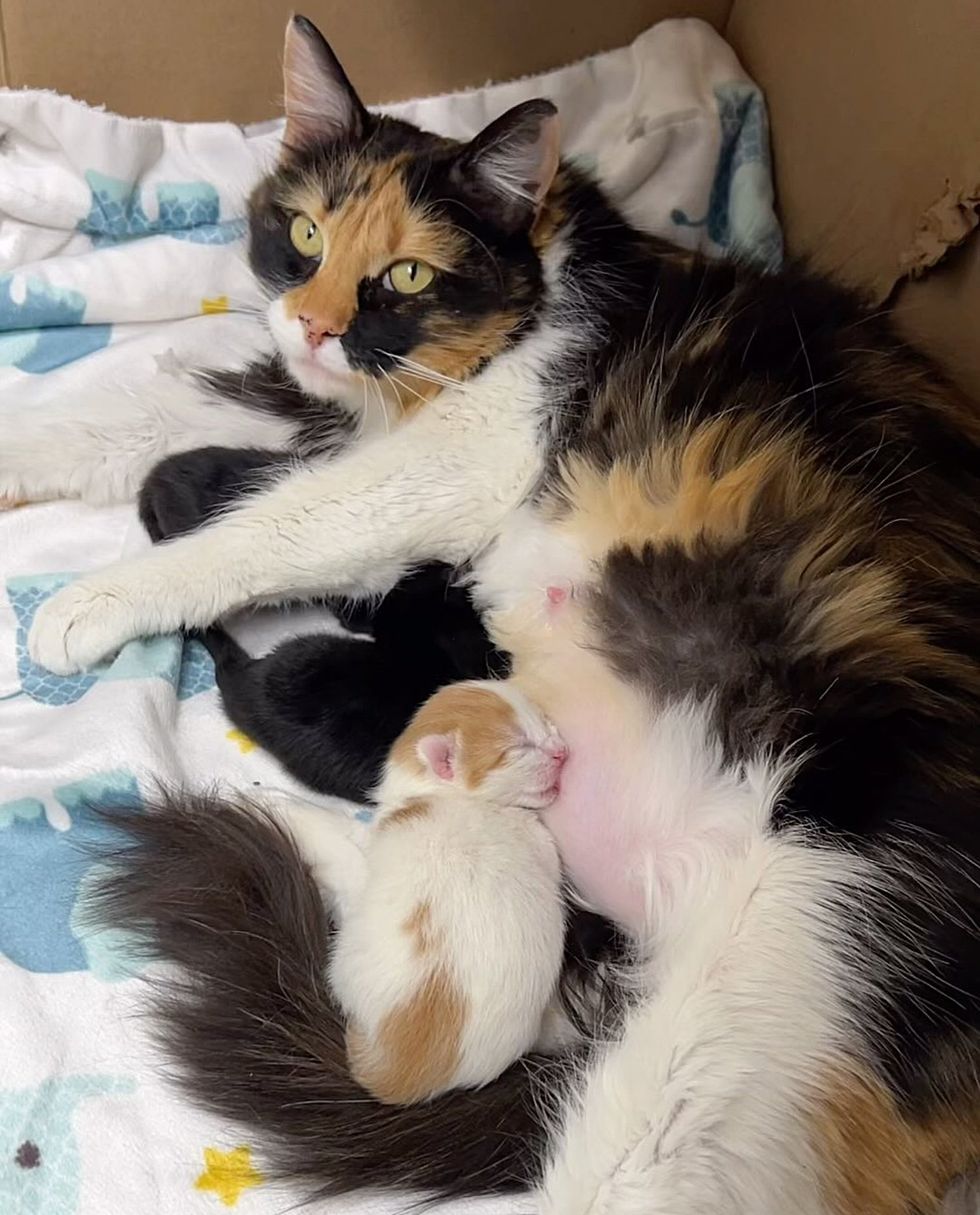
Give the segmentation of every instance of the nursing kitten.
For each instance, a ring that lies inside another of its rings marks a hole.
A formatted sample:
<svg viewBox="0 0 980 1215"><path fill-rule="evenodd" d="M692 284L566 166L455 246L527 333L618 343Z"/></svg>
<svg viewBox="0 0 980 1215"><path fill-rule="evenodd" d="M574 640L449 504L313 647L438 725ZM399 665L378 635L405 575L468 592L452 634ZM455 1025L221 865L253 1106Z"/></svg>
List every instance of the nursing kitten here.
<svg viewBox="0 0 980 1215"><path fill-rule="evenodd" d="M451 568L431 563L400 581L381 601L335 601L331 605L346 627L363 635L356 638L313 633L286 640L261 657L252 657L224 628L212 627L197 634L214 659L216 679L225 711L233 723L308 787L353 801L364 801L379 782L387 752L419 704L439 687L463 679L506 675L507 658L493 647L465 589L454 584ZM291 460L282 453L212 447L166 459L151 472L139 493L140 518L155 543L193 531L248 494L256 492Z"/></svg>
<svg viewBox="0 0 980 1215"><path fill-rule="evenodd" d="M376 799L378 811L365 842L365 862L355 890L344 891L328 980L348 1020L347 1043L353 1078L383 1103L409 1103L428 1099L451 1088L480 1086L494 1079L541 1038L543 1019L557 992L565 931L561 872L555 844L535 813L555 799L565 750L553 728L527 700L502 683L467 682L440 691L423 707L393 746Z"/></svg>
<svg viewBox="0 0 980 1215"><path fill-rule="evenodd" d="M187 979L159 1010L170 1046L196 1099L250 1124L277 1170L321 1193L384 1186L453 1195L536 1184L547 1215L704 1215L934 1215L952 1179L980 1164L980 779L980 427L975 406L897 336L887 315L797 266L768 275L742 263L712 263L639 232L575 167L559 164L555 111L546 101L524 103L463 144L367 113L317 31L298 19L288 27L284 158L252 199L252 264L273 295L268 318L302 408L273 413L175 381L170 395L77 402L10 420L0 451L0 493L116 492L146 474L147 449L215 443L277 447L326 441L314 419L366 419L335 454L316 457L201 530L68 586L38 609L29 645L37 661L71 671L143 633L207 624L240 605L276 597L381 593L423 560L467 564L493 640L511 655L514 683L553 721L570 748L558 799L543 811L573 885L629 932L636 956L626 1017L596 1045L514 1066L480 1090L449 1092L422 1106L387 1107L367 1099L349 1075L341 1016L318 976L331 947L313 880L290 844L261 820L232 812L217 832L174 799L127 826L135 845L108 888L119 924L140 928L157 954L183 965ZM574 585L577 610L549 613L546 587ZM389 429L362 402L386 394Z"/></svg>
<svg viewBox="0 0 980 1215"><path fill-rule="evenodd" d="M225 711L236 726L271 754L296 778L313 789L361 802L377 784L387 750L417 706L438 688L462 679L506 672L506 661L490 644L464 589L450 585L444 568L430 567L399 582L361 626L369 637L308 634L281 642L265 656L252 658L226 630L213 628L198 634L214 659L216 678Z"/></svg>

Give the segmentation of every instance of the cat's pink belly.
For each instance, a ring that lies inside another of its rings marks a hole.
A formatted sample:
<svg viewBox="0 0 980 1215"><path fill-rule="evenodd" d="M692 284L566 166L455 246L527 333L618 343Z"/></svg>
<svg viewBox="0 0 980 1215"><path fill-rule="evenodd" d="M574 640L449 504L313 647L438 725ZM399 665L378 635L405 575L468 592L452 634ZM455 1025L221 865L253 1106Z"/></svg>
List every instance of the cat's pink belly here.
<svg viewBox="0 0 980 1215"><path fill-rule="evenodd" d="M649 897L657 824L644 818L643 766L625 743L623 726L614 716L558 712L556 723L570 751L562 774L560 795L543 813L543 820L556 839L563 863L574 886L587 903L631 932L640 933L649 923Z"/></svg>
<svg viewBox="0 0 980 1215"><path fill-rule="evenodd" d="M666 703L656 707L594 666L586 678L566 679L547 688L547 711L562 735L569 751L557 800L544 812L544 822L553 834L570 879L587 903L619 924L641 942L650 942L674 916L691 914L710 879L757 841L785 774L778 763L760 762L746 767L727 765L705 706Z"/></svg>

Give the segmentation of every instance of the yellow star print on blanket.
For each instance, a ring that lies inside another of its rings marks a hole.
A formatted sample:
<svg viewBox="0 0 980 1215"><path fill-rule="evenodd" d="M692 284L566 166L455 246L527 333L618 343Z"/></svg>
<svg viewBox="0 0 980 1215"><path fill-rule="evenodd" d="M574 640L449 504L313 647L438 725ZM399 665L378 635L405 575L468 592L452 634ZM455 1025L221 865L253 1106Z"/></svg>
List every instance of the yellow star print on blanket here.
<svg viewBox="0 0 980 1215"><path fill-rule="evenodd" d="M232 1207L236 1205L242 1193L249 1188L260 1185L264 1180L263 1174L252 1167L250 1147L240 1146L228 1152L209 1147L204 1149L205 1169L194 1182L196 1190L213 1191L225 1206Z"/></svg>

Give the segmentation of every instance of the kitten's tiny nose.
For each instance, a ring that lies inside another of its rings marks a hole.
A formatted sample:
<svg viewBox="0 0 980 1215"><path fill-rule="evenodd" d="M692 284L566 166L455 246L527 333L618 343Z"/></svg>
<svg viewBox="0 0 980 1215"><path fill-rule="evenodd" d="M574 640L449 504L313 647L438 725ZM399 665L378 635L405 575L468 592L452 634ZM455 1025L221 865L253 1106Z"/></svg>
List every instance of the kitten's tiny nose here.
<svg viewBox="0 0 980 1215"><path fill-rule="evenodd" d="M567 760L569 752L567 746L563 744L556 744L550 749L549 753L551 757L560 768Z"/></svg>
<svg viewBox="0 0 980 1215"><path fill-rule="evenodd" d="M311 349L316 350L328 337L340 337L344 331L336 329L321 319L299 314L298 318L303 326L306 340Z"/></svg>

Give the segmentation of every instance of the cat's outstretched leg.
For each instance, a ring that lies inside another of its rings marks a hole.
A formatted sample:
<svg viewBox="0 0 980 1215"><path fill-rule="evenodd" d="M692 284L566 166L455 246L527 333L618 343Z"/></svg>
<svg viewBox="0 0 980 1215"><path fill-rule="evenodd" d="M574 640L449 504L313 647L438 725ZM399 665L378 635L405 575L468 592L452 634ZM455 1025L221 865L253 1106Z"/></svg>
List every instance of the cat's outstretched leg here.
<svg viewBox="0 0 980 1215"><path fill-rule="evenodd" d="M460 436L440 414L422 412L379 442L355 445L328 461L295 470L199 531L157 546L148 553L72 583L40 607L28 645L35 660L59 674L87 667L134 637L208 625L225 614L250 603L332 595L368 595L389 590L408 567L435 559L454 564L467 559L489 541L500 521L526 491L531 461L515 460L515 441L509 432L497 437L476 423Z"/></svg>
<svg viewBox="0 0 980 1215"><path fill-rule="evenodd" d="M193 377L162 374L149 383L132 389L108 388L36 406L29 411L0 413L0 500L33 501L75 497L97 505L134 499L142 482L157 463L169 455L211 445L286 450L296 441L298 426L296 419L215 395Z"/></svg>

